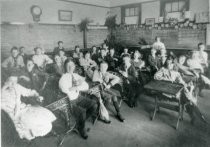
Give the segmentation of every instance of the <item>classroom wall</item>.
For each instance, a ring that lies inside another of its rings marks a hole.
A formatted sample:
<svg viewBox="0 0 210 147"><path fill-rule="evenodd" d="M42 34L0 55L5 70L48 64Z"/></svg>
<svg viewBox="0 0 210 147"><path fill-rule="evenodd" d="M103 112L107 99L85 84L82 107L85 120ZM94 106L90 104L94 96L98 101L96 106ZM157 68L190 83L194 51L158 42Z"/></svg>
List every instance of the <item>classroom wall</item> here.
<svg viewBox="0 0 210 147"><path fill-rule="evenodd" d="M191 29L173 30L175 29L169 30L155 30L133 29L128 30L119 28L115 31L115 35L117 42L119 42L127 46L138 46L139 44L140 38L144 38L146 42L150 45L152 45L155 40L156 35L157 36L160 36L163 43L165 44L166 48L177 49L197 49L197 44L201 42L206 43L206 32L205 30L195 29L196 30Z"/></svg>
<svg viewBox="0 0 210 147"><path fill-rule="evenodd" d="M56 47L59 40L62 40L64 43L64 47L68 50L73 50L75 45L79 45L82 49L83 47L83 34L79 29L77 26L71 25L48 24L36 24L14 25L8 25L2 24L1 27L1 33L2 37L1 42L1 50L2 58L4 58L9 55L11 47L14 46L21 47L19 46L24 46L26 49L26 53L31 54L33 53L33 49L37 46L41 46L47 52L53 51L54 47ZM101 44L106 38L108 34L108 33L107 29L90 29L87 33L87 45L88 47L92 47L94 45L101 45Z"/></svg>
<svg viewBox="0 0 210 147"><path fill-rule="evenodd" d="M155 18L155 21L158 22L158 19L160 15L160 0L150 0L152 1L146 0L128 0L130 1L122 0L114 0L116 1L111 2L111 12L115 12L112 14L118 15L118 19L121 20L121 11L115 11L118 9L122 6L125 5L136 3L141 3L142 5L142 10L141 23L145 23L145 19L148 18ZM192 19L194 18L194 14L196 13L203 12L208 12L209 10L209 0L190 0L190 4L189 9L192 13L191 14Z"/></svg>
<svg viewBox="0 0 210 147"><path fill-rule="evenodd" d="M143 3L142 6L142 10L141 23L143 24L145 23L145 19L148 18L155 18L155 22L158 22L158 19L160 15L160 3L159 1L155 1L153 2Z"/></svg>
<svg viewBox="0 0 210 147"><path fill-rule="evenodd" d="M94 6L81 4L55 0L4 0L0 3L2 4L1 12L2 22L13 22L30 23L34 23L33 20L32 16L30 12L30 9L32 5L37 5L41 7L42 9L42 14L40 18L40 22L39 23L62 24L77 24L83 19L87 17L94 21L93 22L92 24L97 24L104 25L105 19L109 10L109 8L101 7ZM73 12L73 14L72 21L59 21L58 18L58 10L68 10Z"/></svg>
<svg viewBox="0 0 210 147"><path fill-rule="evenodd" d="M2 56L8 55L12 46L26 46L26 53L32 53L35 46L41 46L47 50L45 51L50 51L57 45L57 41L62 40L66 48L73 49L75 45L80 45L83 49L83 37L77 25L81 20L87 17L93 20L93 24L92 22L91 25L104 25L105 19L109 10L110 10L107 6L103 7L102 0L98 0L97 6L69 2L57 0L2 0L1 3L1 41L2 41L1 46ZM90 29L87 36L87 42L89 48L93 45L99 45L105 40L108 33L106 29ZM30 12L30 7L33 5L38 5L42 8L42 12L41 19L39 23L35 23ZM58 10L69 10L73 12L73 17L72 21L59 21L58 16ZM77 2L81 1L76 1Z"/></svg>
<svg viewBox="0 0 210 147"><path fill-rule="evenodd" d="M210 38L207 36L209 33L209 29L200 31L198 30L184 30L186 31L180 30L159 30L164 34L156 33L160 31L158 30L137 30L132 31L132 30L127 31L122 29L117 31L116 36L118 40L119 41L127 44L134 45L138 45L139 39L139 37L145 38L149 43L150 44L155 41L154 40L154 36L158 34L162 35L163 40L165 43L169 48L186 48L190 49L195 48L197 47L197 43L202 42L206 43L210 42L206 39ZM111 2L111 13L113 13L113 15L117 15L117 20L118 24L120 24L121 18L121 6L125 6L125 5L137 3L141 3L141 9L142 7L141 16L141 23L144 24L146 18L155 18L156 23L157 22L160 15L160 0L153 0L149 1L143 0L128 0L130 1L122 0L116 0L113 2ZM191 15L192 20L194 19L194 15L197 13L204 12L208 12L209 10L210 1L208 0L190 0L189 10L192 12Z"/></svg>
<svg viewBox="0 0 210 147"><path fill-rule="evenodd" d="M121 7L115 7L110 9L110 14L112 15L116 15L116 23L119 24L121 23Z"/></svg>

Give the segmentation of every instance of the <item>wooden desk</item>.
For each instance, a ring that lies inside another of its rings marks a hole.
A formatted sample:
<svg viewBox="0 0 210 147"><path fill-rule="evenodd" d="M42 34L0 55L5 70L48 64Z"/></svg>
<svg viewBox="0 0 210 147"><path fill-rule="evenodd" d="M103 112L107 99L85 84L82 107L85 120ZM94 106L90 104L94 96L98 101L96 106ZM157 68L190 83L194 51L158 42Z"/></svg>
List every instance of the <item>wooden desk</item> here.
<svg viewBox="0 0 210 147"><path fill-rule="evenodd" d="M153 113L152 120L154 119L156 113L159 108L160 107L161 107L178 112L179 113L176 125L176 129L178 129L179 123L179 121L183 119L183 112L184 106L181 102L181 93L184 87L181 84L173 83L167 81L163 81L153 80L144 86L145 89L155 92L155 108ZM175 102L179 105L175 105L164 103L162 102L165 101L170 101ZM169 95L171 96L165 96L165 94Z"/></svg>

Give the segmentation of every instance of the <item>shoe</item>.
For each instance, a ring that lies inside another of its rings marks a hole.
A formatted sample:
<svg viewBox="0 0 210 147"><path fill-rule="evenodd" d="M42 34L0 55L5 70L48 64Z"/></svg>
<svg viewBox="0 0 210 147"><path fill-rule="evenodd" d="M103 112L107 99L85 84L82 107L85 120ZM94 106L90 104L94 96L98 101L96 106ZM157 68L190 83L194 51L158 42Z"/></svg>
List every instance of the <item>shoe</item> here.
<svg viewBox="0 0 210 147"><path fill-rule="evenodd" d="M132 102L128 102L128 106L131 108L135 107L134 106Z"/></svg>
<svg viewBox="0 0 210 147"><path fill-rule="evenodd" d="M118 117L119 121L124 122L124 120L125 120L119 112L117 114L117 119Z"/></svg>
<svg viewBox="0 0 210 147"><path fill-rule="evenodd" d="M99 119L99 120L107 124L110 124L112 122L109 120L104 120L100 118Z"/></svg>
<svg viewBox="0 0 210 147"><path fill-rule="evenodd" d="M80 131L80 134L82 138L86 140L88 137L88 136L85 130L83 129L84 130Z"/></svg>
<svg viewBox="0 0 210 147"><path fill-rule="evenodd" d="M93 125L95 124L98 119L98 117L92 117L92 121Z"/></svg>
<svg viewBox="0 0 210 147"><path fill-rule="evenodd" d="M193 126L195 123L195 118L192 118L190 122Z"/></svg>
<svg viewBox="0 0 210 147"><path fill-rule="evenodd" d="M137 107L138 103L137 105L137 101L136 101L134 102L133 103L133 107Z"/></svg>

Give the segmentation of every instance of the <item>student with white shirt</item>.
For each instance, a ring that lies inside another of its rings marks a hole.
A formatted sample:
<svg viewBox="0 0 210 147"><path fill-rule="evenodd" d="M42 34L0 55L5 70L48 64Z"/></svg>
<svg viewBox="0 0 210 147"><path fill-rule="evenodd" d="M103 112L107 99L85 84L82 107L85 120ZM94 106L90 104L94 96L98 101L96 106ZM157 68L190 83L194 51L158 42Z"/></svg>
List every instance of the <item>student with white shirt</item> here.
<svg viewBox="0 0 210 147"><path fill-rule="evenodd" d="M104 101L109 102L111 101L112 102L117 113L116 116L120 122L124 122L125 118L121 114L118 102L116 90L113 89L113 86L120 82L120 81L119 77L108 72L107 71L108 67L108 63L107 63L103 61L103 62L100 63L100 68L99 70L95 70L93 76L92 81L95 82L100 82L103 86L102 85L103 89L101 92L101 95L104 100ZM110 123L110 121L103 121L106 123Z"/></svg>
<svg viewBox="0 0 210 147"><path fill-rule="evenodd" d="M73 115L75 115L78 127L78 129L81 135L85 140L86 138L87 140L88 136L85 129L85 121L88 116L92 116L93 120L95 120L97 111L97 107L98 107L96 102L90 99L83 97L80 95L80 91L87 91L89 87L87 82L86 84L85 78L75 73L74 74L75 65L73 61L69 59L67 59L64 65L66 73L62 75L61 79L59 81L59 86L60 90L68 96L73 107Z"/></svg>
<svg viewBox="0 0 210 147"><path fill-rule="evenodd" d="M84 58L80 58L79 61L80 66L82 66L86 76L91 79L93 75L94 70L97 69L97 65L96 62L91 59L90 52L88 52L88 51L84 53Z"/></svg>
<svg viewBox="0 0 210 147"><path fill-rule="evenodd" d="M200 62L204 68L208 67L208 54L204 51L205 49L205 45L203 43L199 43L198 46L198 51L199 49L198 53L198 57L200 61Z"/></svg>
<svg viewBox="0 0 210 147"><path fill-rule="evenodd" d="M53 60L47 56L48 55L43 54L42 49L43 48L37 47L33 50L35 51L35 55L32 57L33 61L37 66L39 69L44 69L47 64L49 64L53 63Z"/></svg>
<svg viewBox="0 0 210 147"><path fill-rule="evenodd" d="M160 37L156 36L155 41L152 46L152 48L156 49L158 53L159 52L162 50L166 50L165 46L161 41Z"/></svg>
<svg viewBox="0 0 210 147"><path fill-rule="evenodd" d="M9 116L13 122L16 130L17 131L20 138L23 139L31 140L37 137L47 135L52 129L52 124L56 119L56 118L52 112L45 108L38 105L34 106L29 104L24 103L21 99L21 97L34 97L39 98L36 100L43 101L43 97L42 97L34 90L28 89L18 84L18 78L19 77L11 75L5 83L1 90L2 93L1 98L1 109L5 111Z"/></svg>

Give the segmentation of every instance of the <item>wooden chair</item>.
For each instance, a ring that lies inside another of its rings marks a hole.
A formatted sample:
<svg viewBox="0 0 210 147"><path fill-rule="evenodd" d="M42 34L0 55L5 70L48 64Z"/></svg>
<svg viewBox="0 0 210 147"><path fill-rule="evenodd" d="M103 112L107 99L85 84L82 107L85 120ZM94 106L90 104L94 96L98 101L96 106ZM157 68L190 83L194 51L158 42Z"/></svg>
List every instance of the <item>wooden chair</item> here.
<svg viewBox="0 0 210 147"><path fill-rule="evenodd" d="M66 122L68 129L65 134L63 134L61 138L59 135L59 141L58 146L61 146L62 145L64 141L66 136L70 133L74 131L77 133L78 133L78 130L76 128L76 122L73 116L72 112L72 108L69 98L66 96L62 98L44 107L50 110L55 113L57 111L61 111L65 116Z"/></svg>

